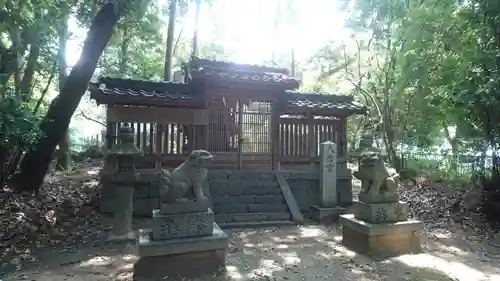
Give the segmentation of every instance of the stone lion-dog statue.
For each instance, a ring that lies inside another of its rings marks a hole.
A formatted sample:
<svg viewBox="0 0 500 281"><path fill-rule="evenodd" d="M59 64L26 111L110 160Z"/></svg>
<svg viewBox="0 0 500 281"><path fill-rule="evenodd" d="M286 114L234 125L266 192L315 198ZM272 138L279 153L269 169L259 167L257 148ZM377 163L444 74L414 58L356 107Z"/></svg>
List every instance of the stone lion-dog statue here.
<svg viewBox="0 0 500 281"><path fill-rule="evenodd" d="M362 189L360 193L374 196L382 195L383 196L390 196L396 193L399 181L399 174L393 169L386 166L378 153L372 152L362 153L360 158L358 171L353 172L353 175L358 179L362 181Z"/></svg>
<svg viewBox="0 0 500 281"><path fill-rule="evenodd" d="M194 150L183 163L171 172L165 169L161 169L161 177L160 198L162 202L171 204L176 203L186 203L193 200L197 202L203 201L208 199L203 192L203 185L208 173L207 163L214 158L211 153L205 150Z"/></svg>

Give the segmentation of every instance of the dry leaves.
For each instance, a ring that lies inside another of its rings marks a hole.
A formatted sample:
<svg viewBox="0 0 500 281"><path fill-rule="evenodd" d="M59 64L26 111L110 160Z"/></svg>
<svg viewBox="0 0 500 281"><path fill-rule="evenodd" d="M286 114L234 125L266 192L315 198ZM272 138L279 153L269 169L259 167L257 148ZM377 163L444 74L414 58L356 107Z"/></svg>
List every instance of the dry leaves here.
<svg viewBox="0 0 500 281"><path fill-rule="evenodd" d="M34 249L49 245L63 245L70 246L77 241L81 243L87 237L92 235L92 226L97 221L98 187L98 176L96 172L92 175L80 174L64 174L60 173L54 176L48 176L39 194L36 198L32 196L17 194L8 189L0 191L0 260L19 264L24 260L34 259ZM89 165L86 169L97 169ZM7 265L0 263L0 268Z"/></svg>

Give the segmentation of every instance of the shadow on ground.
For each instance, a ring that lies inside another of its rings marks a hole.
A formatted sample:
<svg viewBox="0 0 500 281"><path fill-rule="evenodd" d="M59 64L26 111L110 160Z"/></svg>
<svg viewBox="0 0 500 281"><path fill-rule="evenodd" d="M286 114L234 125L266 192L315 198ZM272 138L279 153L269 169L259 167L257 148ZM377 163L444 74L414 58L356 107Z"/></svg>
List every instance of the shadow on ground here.
<svg viewBox="0 0 500 281"><path fill-rule="evenodd" d="M487 252L488 258L484 257L481 251L472 252L463 250L452 238L440 239L424 237L422 254L406 255L384 260L373 260L365 256L359 255L341 246L341 231L335 226L326 227L312 224L298 227L268 228L235 230L230 232L230 245L225 270L214 275L192 280L305 280L384 280L435 281L452 280L475 281L500 280L500 269L496 268L499 259L494 259L494 253ZM17 272L8 276L6 280L26 280L49 281L70 280L74 281L93 280L132 280L133 263L137 260L134 244L109 245L95 243L71 252L62 253L54 252L45 254L37 268ZM163 280L182 280L174 277L167 277Z"/></svg>

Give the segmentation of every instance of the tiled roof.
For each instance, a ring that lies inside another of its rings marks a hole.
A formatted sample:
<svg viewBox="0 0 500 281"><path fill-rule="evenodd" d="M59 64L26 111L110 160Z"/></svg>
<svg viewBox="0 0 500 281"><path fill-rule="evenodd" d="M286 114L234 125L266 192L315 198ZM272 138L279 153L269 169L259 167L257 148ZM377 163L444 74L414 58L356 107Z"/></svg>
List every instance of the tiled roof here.
<svg viewBox="0 0 500 281"><path fill-rule="evenodd" d="M288 106L293 107L303 108L320 109L331 109L346 110L350 112L354 112L363 113L366 111L366 106L356 102L352 96L341 95L337 95L321 93L304 93L288 91L284 94Z"/></svg>
<svg viewBox="0 0 500 281"><path fill-rule="evenodd" d="M190 84L178 83L156 82L150 81L105 77L101 77L97 83L91 83L89 87L91 94L91 98L93 98L99 103L109 103L111 99L116 102L120 100L135 100L139 104L143 101L167 102L189 102L198 100L198 95L195 95Z"/></svg>
<svg viewBox="0 0 500 281"><path fill-rule="evenodd" d="M218 61L214 60L204 59L193 57L190 62L190 66L193 68L205 67L216 68L229 71L244 71L262 73L277 73L289 76L289 72L287 68L282 68L266 66L245 64L239 64L231 62L223 61Z"/></svg>
<svg viewBox="0 0 500 281"><path fill-rule="evenodd" d="M248 82L269 84L270 83L274 84L285 85L287 89L295 89L299 87L300 81L289 75L288 69L263 66L239 64L228 62L208 60L206 59L192 58L189 64L189 68L192 75L196 78L202 76L202 77L220 79L230 82Z"/></svg>

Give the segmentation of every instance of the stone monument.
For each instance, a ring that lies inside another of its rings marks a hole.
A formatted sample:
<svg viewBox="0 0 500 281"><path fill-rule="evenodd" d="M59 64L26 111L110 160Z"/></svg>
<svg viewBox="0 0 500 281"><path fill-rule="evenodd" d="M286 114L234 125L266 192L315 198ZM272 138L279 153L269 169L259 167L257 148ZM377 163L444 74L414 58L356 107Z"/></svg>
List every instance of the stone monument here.
<svg viewBox="0 0 500 281"><path fill-rule="evenodd" d="M337 149L336 144L330 141L325 142L320 144L320 205L312 205L312 216L314 220L321 222L332 222L337 220L339 214L344 213L345 209L337 205L338 201L337 182Z"/></svg>
<svg viewBox="0 0 500 281"><path fill-rule="evenodd" d="M226 252L228 245L228 237L214 221L214 214L211 209L211 202L203 192L203 188L206 184L207 164L213 157L207 150L193 150L185 162L171 172L167 170L161 170L162 179L160 192L161 208L153 211L153 221L151 229L142 230L139 239L138 251L139 259L134 266L134 280L161 280L165 276L171 276L178 275L184 277L194 277L216 271L219 267L225 264Z"/></svg>
<svg viewBox="0 0 500 281"><path fill-rule="evenodd" d="M343 227L343 244L359 253L365 253L377 256L390 256L420 251L420 234L422 226L420 221L408 220L408 204L399 200L397 193L399 181L399 176L395 170L386 166L382 159L381 151L373 146L373 138L365 135L360 142L360 146L354 155L358 158L359 169L352 174L363 183L358 197L359 201L354 204L354 214L340 215L340 222Z"/></svg>
<svg viewBox="0 0 500 281"><path fill-rule="evenodd" d="M118 136L119 143L113 146L108 152L106 161L107 163L101 174L101 183L109 188L113 189L113 223L111 233L107 241L114 241L135 240L136 236L132 230L132 220L133 204L134 184L139 178L139 174L136 172L135 163L136 156L142 155L142 151L137 148L134 143L134 131L126 124L120 128Z"/></svg>

